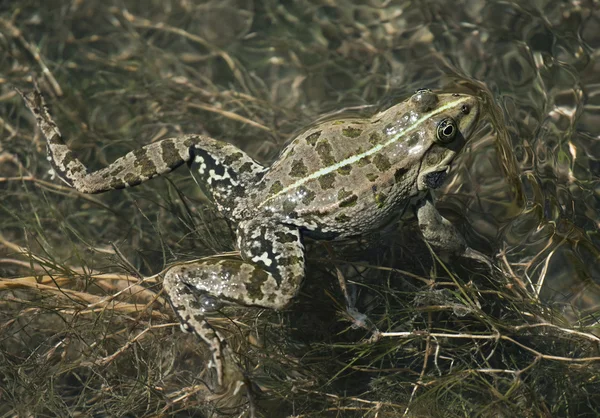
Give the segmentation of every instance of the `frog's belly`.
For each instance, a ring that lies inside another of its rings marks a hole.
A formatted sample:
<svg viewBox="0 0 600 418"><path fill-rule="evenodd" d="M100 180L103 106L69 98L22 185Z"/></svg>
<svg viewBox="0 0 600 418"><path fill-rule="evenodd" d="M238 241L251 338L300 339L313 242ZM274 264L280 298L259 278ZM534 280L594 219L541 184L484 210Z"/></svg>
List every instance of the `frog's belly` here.
<svg viewBox="0 0 600 418"><path fill-rule="evenodd" d="M300 213L298 218L289 217L281 222L299 227L305 236L315 239L336 240L343 240L381 230L402 218L413 215L411 209L424 197L420 195L411 199L400 201L395 204L390 203L379 207L375 205L370 201L363 205L359 202L349 210L332 212L327 214L311 213Z"/></svg>

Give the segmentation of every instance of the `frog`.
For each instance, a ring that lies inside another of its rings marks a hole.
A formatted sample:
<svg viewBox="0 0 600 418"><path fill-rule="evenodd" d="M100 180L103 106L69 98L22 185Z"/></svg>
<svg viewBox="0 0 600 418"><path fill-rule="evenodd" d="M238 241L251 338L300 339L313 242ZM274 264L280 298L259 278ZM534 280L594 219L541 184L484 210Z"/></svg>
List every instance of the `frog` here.
<svg viewBox="0 0 600 418"><path fill-rule="evenodd" d="M50 113L42 94L37 86L27 94L19 91L47 142L47 158L55 174L68 185L82 193L98 193L135 186L186 164L221 214L235 227L238 256L216 255L186 263L174 264L163 272L163 287L183 329L193 333L209 346L219 385L223 385L229 362L234 360L223 335L208 322L207 316L230 304L280 310L287 307L298 293L305 276L305 239L336 241L352 239L388 226L407 213L414 213L424 240L434 249L451 254L478 259L480 254L470 248L455 227L435 209L433 191L443 184L453 162L477 127L481 110L480 98L466 93L438 93L428 89L420 89L406 99L368 117L347 115L317 122L294 137L270 166L264 166L235 145L203 135L190 134L157 141L130 152L103 168L92 171L69 149Z"/></svg>

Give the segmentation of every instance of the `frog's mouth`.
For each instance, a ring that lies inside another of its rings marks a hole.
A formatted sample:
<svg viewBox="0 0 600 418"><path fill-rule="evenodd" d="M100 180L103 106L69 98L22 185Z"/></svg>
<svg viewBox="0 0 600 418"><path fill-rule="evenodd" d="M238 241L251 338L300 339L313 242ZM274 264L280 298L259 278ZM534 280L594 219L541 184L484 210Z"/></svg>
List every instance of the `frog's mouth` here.
<svg viewBox="0 0 600 418"><path fill-rule="evenodd" d="M445 180L450 169L450 165L456 153L450 151L438 165L420 173L418 177L418 189L422 191L439 188Z"/></svg>

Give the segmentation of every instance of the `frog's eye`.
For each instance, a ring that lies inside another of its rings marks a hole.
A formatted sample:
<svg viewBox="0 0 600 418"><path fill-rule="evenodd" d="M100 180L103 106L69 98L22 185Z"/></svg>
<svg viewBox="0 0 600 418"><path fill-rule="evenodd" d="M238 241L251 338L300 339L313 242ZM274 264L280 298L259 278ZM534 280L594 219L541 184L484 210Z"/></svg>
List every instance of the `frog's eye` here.
<svg viewBox="0 0 600 418"><path fill-rule="evenodd" d="M458 132L458 128L455 121L451 118L443 118L439 123L437 127L437 140L442 143L448 143L452 141L456 136Z"/></svg>

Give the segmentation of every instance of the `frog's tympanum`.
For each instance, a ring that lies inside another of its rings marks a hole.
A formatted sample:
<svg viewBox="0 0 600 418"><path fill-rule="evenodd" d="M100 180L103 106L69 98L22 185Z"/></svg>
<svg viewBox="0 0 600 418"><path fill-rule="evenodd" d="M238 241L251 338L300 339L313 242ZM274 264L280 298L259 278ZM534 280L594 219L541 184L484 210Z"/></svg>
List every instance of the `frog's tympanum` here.
<svg viewBox="0 0 600 418"><path fill-rule="evenodd" d="M480 110L480 103L476 97L464 94L437 94L429 90L419 90L411 98L369 118L346 118L319 123L296 137L270 167L263 166L233 145L200 135L190 135L158 141L126 154L105 168L90 172L65 144L57 127L48 112L41 95L37 90L23 96L47 141L48 159L57 175L69 185L84 193L98 193L137 185L186 163L212 198L219 211L236 226L238 247L242 258L216 256L191 263L172 266L164 275L164 287L184 329L193 332L210 346L219 382L223 383L225 341L222 336L205 320L205 314L231 303L277 309L287 306L298 292L305 274L305 258L302 238L337 240L358 236L382 228L409 210L415 211L423 237L436 249L459 255L473 254L451 224L438 213L432 202L431 190L441 186L453 160L475 128Z"/></svg>

